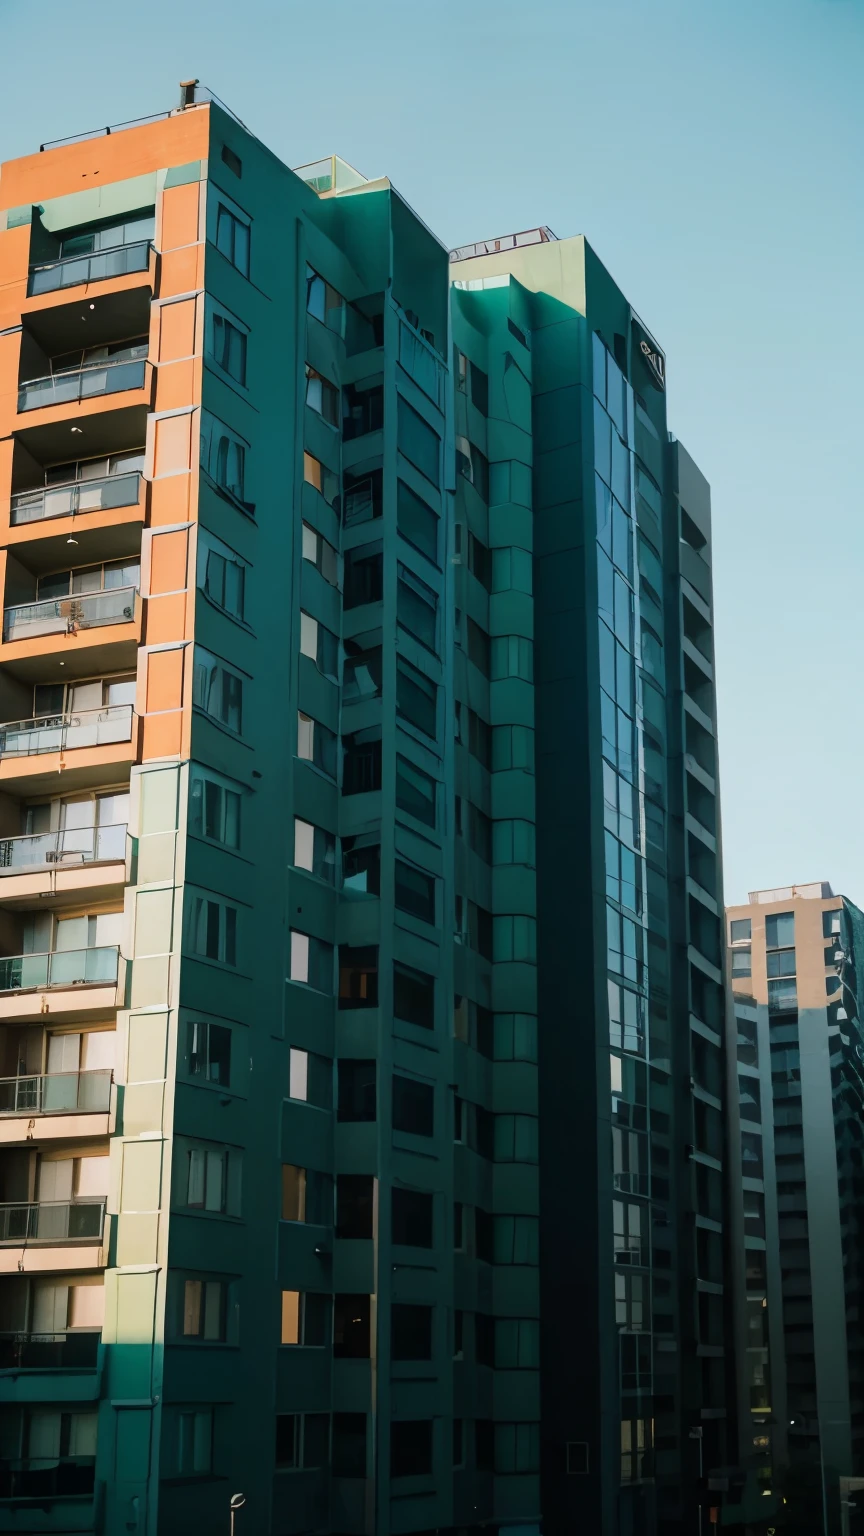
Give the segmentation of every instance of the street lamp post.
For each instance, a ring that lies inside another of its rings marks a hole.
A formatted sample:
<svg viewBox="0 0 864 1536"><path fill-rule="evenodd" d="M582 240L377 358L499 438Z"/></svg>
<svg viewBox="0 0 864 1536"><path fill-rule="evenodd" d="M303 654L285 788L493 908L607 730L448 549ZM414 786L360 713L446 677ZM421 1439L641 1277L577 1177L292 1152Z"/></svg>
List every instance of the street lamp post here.
<svg viewBox="0 0 864 1536"><path fill-rule="evenodd" d="M234 1536L234 1526L236 1513L246 1502L245 1495L241 1493L237 1493L231 1496L229 1505L230 1515L230 1536Z"/></svg>

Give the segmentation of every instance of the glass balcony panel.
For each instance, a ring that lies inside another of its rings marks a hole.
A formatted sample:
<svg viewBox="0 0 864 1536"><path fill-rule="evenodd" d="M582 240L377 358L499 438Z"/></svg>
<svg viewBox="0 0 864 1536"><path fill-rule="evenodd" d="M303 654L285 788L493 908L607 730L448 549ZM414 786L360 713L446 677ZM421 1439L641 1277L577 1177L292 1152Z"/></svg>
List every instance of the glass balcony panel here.
<svg viewBox="0 0 864 1536"><path fill-rule="evenodd" d="M104 1197L89 1200L0 1205L0 1241L16 1241L24 1239L48 1242L75 1241L81 1239L100 1239L102 1235L105 1203Z"/></svg>
<svg viewBox="0 0 864 1536"><path fill-rule="evenodd" d="M45 1112L74 1111L78 1108L78 1073L59 1073L44 1076L41 1080L42 1100L41 1109Z"/></svg>
<svg viewBox="0 0 864 1536"><path fill-rule="evenodd" d="M96 1367L101 1336L99 1331L86 1331L81 1330L50 1334L20 1333L0 1334L0 1369L48 1370L67 1369L91 1369Z"/></svg>
<svg viewBox="0 0 864 1536"><path fill-rule="evenodd" d="M103 476L92 480L84 480L71 484L20 493L12 498L11 523L17 525L75 513L99 510L111 510L137 504L140 497L141 472L133 471L127 473Z"/></svg>
<svg viewBox="0 0 864 1536"><path fill-rule="evenodd" d="M44 600L7 608L4 614L4 640L9 641L29 638L56 633L68 633L112 623L131 622L135 614L136 587L125 587Z"/></svg>
<svg viewBox="0 0 864 1536"><path fill-rule="evenodd" d="M110 1108L111 1087L113 1075L111 1068L79 1072L48 1074L41 1076L19 1077L0 1080L0 1114L22 1114L70 1112L96 1112L107 1113Z"/></svg>
<svg viewBox="0 0 864 1536"><path fill-rule="evenodd" d="M147 270L149 263L150 241L141 241L125 246L118 246L88 255L66 257L52 263L41 264L31 269L29 292L33 296L88 282L94 282Z"/></svg>
<svg viewBox="0 0 864 1536"><path fill-rule="evenodd" d="M18 391L18 412L65 403L75 402L104 394L144 388L147 363L145 357L90 365L64 373L24 382Z"/></svg>
<svg viewBox="0 0 864 1536"><path fill-rule="evenodd" d="M47 986L49 956L45 954L4 957L0 958L0 992Z"/></svg>
<svg viewBox="0 0 864 1536"><path fill-rule="evenodd" d="M98 1071L82 1072L78 1074L78 1088L77 1109L82 1112L97 1112L106 1113L110 1110L111 1088L113 1074L110 1069Z"/></svg>
<svg viewBox="0 0 864 1536"><path fill-rule="evenodd" d="M34 1458L0 1461L0 1498L45 1498L93 1494L95 1482L95 1456Z"/></svg>
<svg viewBox="0 0 864 1536"><path fill-rule="evenodd" d="M10 722L0 727L0 756L26 756L58 751L66 747L99 745L131 740L133 707L129 704L116 704L97 710L82 710L73 715L54 716L18 722Z"/></svg>

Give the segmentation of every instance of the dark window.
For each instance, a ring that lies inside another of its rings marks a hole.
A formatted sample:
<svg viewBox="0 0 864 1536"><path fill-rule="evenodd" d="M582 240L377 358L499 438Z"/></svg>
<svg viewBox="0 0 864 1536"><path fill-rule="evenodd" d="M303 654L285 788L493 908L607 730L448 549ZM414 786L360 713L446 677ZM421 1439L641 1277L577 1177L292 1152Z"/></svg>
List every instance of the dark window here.
<svg viewBox="0 0 864 1536"><path fill-rule="evenodd" d="M343 703L358 701L380 696L382 680L382 647L378 646L370 649L364 649L353 640L345 640L343 644L345 656L343 671L342 693Z"/></svg>
<svg viewBox="0 0 864 1536"><path fill-rule="evenodd" d="M329 1461L330 1419L328 1414L276 1415L276 1433L275 1464L277 1469L320 1468L327 1466Z"/></svg>
<svg viewBox="0 0 864 1536"><path fill-rule="evenodd" d="M398 420L397 443L398 449L437 488L440 484L440 437L403 397L398 396Z"/></svg>
<svg viewBox="0 0 864 1536"><path fill-rule="evenodd" d="M434 1133L434 1088L432 1084L394 1074L392 1082L392 1124L394 1130L430 1138Z"/></svg>
<svg viewBox="0 0 864 1536"><path fill-rule="evenodd" d="M344 553L343 606L347 610L360 605L381 601L383 593L383 552L381 542L354 547Z"/></svg>
<svg viewBox="0 0 864 1536"><path fill-rule="evenodd" d="M436 823L436 797L437 785L434 779L405 758L397 755L396 770L396 804L398 808L409 813L425 824L434 827Z"/></svg>
<svg viewBox="0 0 864 1536"><path fill-rule="evenodd" d="M463 1465L465 1457L464 1448L464 1420L460 1418L456 1418L452 1420L453 1430L453 1464L455 1468Z"/></svg>
<svg viewBox="0 0 864 1536"><path fill-rule="evenodd" d="M397 619L400 624L430 649L434 650L436 645L437 619L437 595L427 584L421 581L406 567L399 562L398 569L397 602Z"/></svg>
<svg viewBox="0 0 864 1536"><path fill-rule="evenodd" d="M400 1361L428 1360L432 1358L432 1327L433 1311L432 1306L394 1303L391 1308L391 1359Z"/></svg>
<svg viewBox="0 0 864 1536"><path fill-rule="evenodd" d="M372 727L343 737L342 795L371 792L381 788L381 756L382 748L380 727Z"/></svg>
<svg viewBox="0 0 864 1536"><path fill-rule="evenodd" d="M492 561L490 549L480 541L473 533L468 532L468 567L487 592L491 592L492 580Z"/></svg>
<svg viewBox="0 0 864 1536"><path fill-rule="evenodd" d="M433 1245L433 1195L429 1193L404 1188L394 1187L391 1192L392 1243L431 1249Z"/></svg>
<svg viewBox="0 0 864 1536"><path fill-rule="evenodd" d="M489 677L491 668L490 649L490 639L475 621L469 617L467 621L468 656L470 660L484 676Z"/></svg>
<svg viewBox="0 0 864 1536"><path fill-rule="evenodd" d="M373 1215L374 1181L371 1175L338 1174L336 1185L336 1236L342 1238L367 1239L373 1236Z"/></svg>
<svg viewBox="0 0 864 1536"><path fill-rule="evenodd" d="M438 559L439 518L436 512L401 480L397 481L397 528L399 533L436 564Z"/></svg>
<svg viewBox="0 0 864 1536"><path fill-rule="evenodd" d="M333 1353L335 1358L370 1358L370 1334L371 1312L370 1297L366 1295L338 1295L334 1296L334 1316Z"/></svg>
<svg viewBox="0 0 864 1536"><path fill-rule="evenodd" d="M493 1470L494 1458L494 1425L492 1420L478 1419L475 1424L475 1455L477 1470L489 1471Z"/></svg>
<svg viewBox="0 0 864 1536"><path fill-rule="evenodd" d="M352 471L343 471L342 520L345 528L381 517L383 510L383 471L379 466L367 469L358 466Z"/></svg>
<svg viewBox="0 0 864 1536"><path fill-rule="evenodd" d="M492 733L491 728L475 711L468 709L468 750L485 767L491 769L492 765Z"/></svg>
<svg viewBox="0 0 864 1536"><path fill-rule="evenodd" d="M300 1466L301 1442L301 1415L276 1415L275 1464L277 1468L292 1469Z"/></svg>
<svg viewBox="0 0 864 1536"><path fill-rule="evenodd" d="M338 1061L338 1097L337 1117L339 1121L370 1122L376 1119L376 1062L372 1060L343 1059Z"/></svg>
<svg viewBox="0 0 864 1536"><path fill-rule="evenodd" d="M376 1007L378 1003L378 946L357 946L339 945L339 982L338 1005L340 1009Z"/></svg>
<svg viewBox="0 0 864 1536"><path fill-rule="evenodd" d="M788 912L767 915L765 921L766 946L770 949L794 945L795 940L794 927L794 912Z"/></svg>
<svg viewBox="0 0 864 1536"><path fill-rule="evenodd" d="M391 1464L390 1469L392 1478L421 1475L432 1472L432 1419L411 1421L396 1421L391 1423Z"/></svg>
<svg viewBox="0 0 864 1536"><path fill-rule="evenodd" d="M434 1028L434 1010L435 984L434 977L394 961L394 996L393 1009L395 1017L428 1029Z"/></svg>
<svg viewBox="0 0 864 1536"><path fill-rule="evenodd" d="M223 145L221 151L221 160L239 179L242 175L242 162L239 156L230 148L226 145Z"/></svg>
<svg viewBox="0 0 864 1536"><path fill-rule="evenodd" d="M334 1413L332 1424L332 1472L334 1476L343 1477L365 1478L367 1467L366 1441L367 1437L367 1419L364 1413Z"/></svg>
<svg viewBox="0 0 864 1536"><path fill-rule="evenodd" d="M231 1030L223 1026L198 1021L188 1022L189 1073L193 1075L228 1088L230 1081Z"/></svg>
<svg viewBox="0 0 864 1536"><path fill-rule="evenodd" d="M475 1316L475 1357L478 1364L492 1367L494 1363L494 1318L486 1314L478 1313Z"/></svg>
<svg viewBox="0 0 864 1536"><path fill-rule="evenodd" d="M342 841L343 863L343 889L376 896L380 894L380 844L370 841L370 837L378 834L359 834L354 837L344 837Z"/></svg>
<svg viewBox="0 0 864 1536"><path fill-rule="evenodd" d="M488 415L489 401L489 385L488 374L471 362L470 371L471 401L483 415Z"/></svg>
<svg viewBox="0 0 864 1536"><path fill-rule="evenodd" d="M478 1206L474 1212L475 1224L475 1250L477 1259L486 1262L493 1262L493 1257L498 1257L494 1253L494 1220L491 1214Z"/></svg>
<svg viewBox="0 0 864 1536"><path fill-rule="evenodd" d="M379 377L344 386L342 394L342 425L343 439L347 441L382 428L384 413L384 389Z"/></svg>
<svg viewBox="0 0 864 1536"><path fill-rule="evenodd" d="M397 660L397 713L431 738L435 739L437 728L437 685L399 656Z"/></svg>
<svg viewBox="0 0 864 1536"><path fill-rule="evenodd" d="M395 907L430 923L435 924L435 881L433 877L420 870L397 859L395 863Z"/></svg>

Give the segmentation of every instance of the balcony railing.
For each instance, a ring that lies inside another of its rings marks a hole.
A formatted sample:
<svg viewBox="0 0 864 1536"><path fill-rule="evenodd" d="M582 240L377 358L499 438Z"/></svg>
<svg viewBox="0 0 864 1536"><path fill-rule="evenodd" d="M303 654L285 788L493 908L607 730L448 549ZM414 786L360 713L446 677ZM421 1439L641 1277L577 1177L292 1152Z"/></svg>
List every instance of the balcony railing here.
<svg viewBox="0 0 864 1536"><path fill-rule="evenodd" d="M148 268L151 242L146 240L126 245L120 245L87 255L72 256L30 266L29 295L34 296L85 283L94 282L144 271Z"/></svg>
<svg viewBox="0 0 864 1536"><path fill-rule="evenodd" d="M104 1196L72 1201L55 1201L32 1203L0 1203L0 1242L69 1242L83 1240L101 1241L103 1230L106 1200Z"/></svg>
<svg viewBox="0 0 864 1536"><path fill-rule="evenodd" d="M138 588L130 586L43 600L9 607L4 610L3 638L6 642L54 634L73 634L80 630L112 624L130 622L134 619Z"/></svg>
<svg viewBox="0 0 864 1536"><path fill-rule="evenodd" d="M100 826L67 828L50 832L31 834L0 840L0 875L19 873L50 865L67 866L90 862L103 862L124 860L125 854L127 825L118 823Z"/></svg>
<svg viewBox="0 0 864 1536"><path fill-rule="evenodd" d="M0 1370L41 1370L94 1369L97 1363L101 1331L81 1331L53 1333L0 1333Z"/></svg>
<svg viewBox="0 0 864 1536"><path fill-rule="evenodd" d="M95 1484L95 1456L59 1457L31 1458L0 1461L0 1499L43 1499L73 1496L92 1496Z"/></svg>
<svg viewBox="0 0 864 1536"><path fill-rule="evenodd" d="M130 704L118 704L101 709L85 710L80 712L8 723L0 725L0 757L21 757L70 749L131 741L133 710Z"/></svg>
<svg viewBox="0 0 864 1536"><path fill-rule="evenodd" d="M137 504L140 498L141 475L139 470L90 480L20 492L11 498L11 525L19 525L72 514L103 510L111 510Z"/></svg>
<svg viewBox="0 0 864 1536"><path fill-rule="evenodd" d="M101 1070L27 1076L0 1079L0 1115L109 1112L113 1071L105 1069Z"/></svg>
<svg viewBox="0 0 864 1536"><path fill-rule="evenodd" d="M79 369L24 382L18 391L18 412L67 403L76 403L89 398L106 394L139 389L144 387L148 363L146 357L87 365Z"/></svg>
<svg viewBox="0 0 864 1536"><path fill-rule="evenodd" d="M0 993L47 988L116 983L118 974L119 951L117 946L93 947L76 950L60 950L47 953L0 957Z"/></svg>

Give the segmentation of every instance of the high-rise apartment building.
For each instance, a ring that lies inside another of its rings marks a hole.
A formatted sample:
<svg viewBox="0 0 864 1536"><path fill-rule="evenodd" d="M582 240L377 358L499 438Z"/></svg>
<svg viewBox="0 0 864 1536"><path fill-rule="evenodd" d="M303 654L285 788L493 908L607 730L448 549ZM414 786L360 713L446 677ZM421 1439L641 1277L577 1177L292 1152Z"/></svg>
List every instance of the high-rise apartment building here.
<svg viewBox="0 0 864 1536"><path fill-rule="evenodd" d="M449 255L386 180L367 181L335 156L292 173L233 117L190 85L177 112L10 161L0 172L0 733L0 1351L0 1529L160 1534L221 1527L239 1491L238 1533L512 1531L681 1536L720 1505L728 1468L723 1105L722 902L713 670L710 502L705 479L666 428L664 356L586 242L537 230Z"/></svg>
<svg viewBox="0 0 864 1536"><path fill-rule="evenodd" d="M862 1475L864 1350L861 1319L864 1176L864 1044L860 977L864 914L824 882L751 892L748 905L728 907L729 1059L734 1088L729 1094L731 1186L742 1193L733 1210L738 1347L744 1366L739 1376L741 1464L755 1471L762 1497L775 1499L793 1467L796 1498L814 1502L821 1530L823 1492L829 1532L848 1531L851 1512L841 1510L839 1479Z"/></svg>

